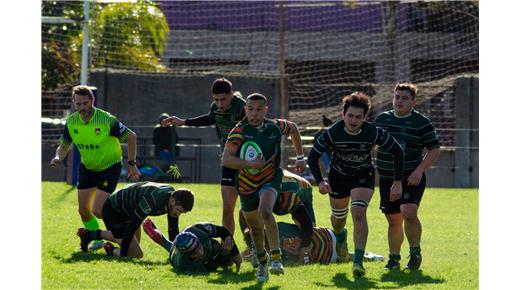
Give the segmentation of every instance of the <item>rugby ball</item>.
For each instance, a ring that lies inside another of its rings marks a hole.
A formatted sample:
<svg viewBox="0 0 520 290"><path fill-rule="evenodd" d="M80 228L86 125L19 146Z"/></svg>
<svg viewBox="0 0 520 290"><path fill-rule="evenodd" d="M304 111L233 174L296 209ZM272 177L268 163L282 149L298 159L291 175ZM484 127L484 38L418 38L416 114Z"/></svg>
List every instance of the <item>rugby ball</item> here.
<svg viewBox="0 0 520 290"><path fill-rule="evenodd" d="M240 153L240 158L243 160L251 161L256 160L258 156L263 159L263 154L261 149L260 148L255 142L251 141L247 141L242 145ZM245 171L251 174L255 175L259 173L261 169L251 168L244 168Z"/></svg>

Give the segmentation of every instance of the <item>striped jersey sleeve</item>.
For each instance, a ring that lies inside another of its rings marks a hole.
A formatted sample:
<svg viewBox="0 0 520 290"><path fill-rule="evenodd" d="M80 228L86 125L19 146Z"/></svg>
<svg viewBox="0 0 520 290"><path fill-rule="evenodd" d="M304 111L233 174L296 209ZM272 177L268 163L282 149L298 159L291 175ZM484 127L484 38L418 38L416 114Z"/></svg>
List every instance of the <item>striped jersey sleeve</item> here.
<svg viewBox="0 0 520 290"><path fill-rule="evenodd" d="M276 119L275 121L278 126L280 129L283 135L288 135L290 132L290 127L287 120L283 119Z"/></svg>
<svg viewBox="0 0 520 290"><path fill-rule="evenodd" d="M376 127L377 132L376 137L374 143L380 146L384 149L388 151L392 148L392 147L397 141L385 130L379 127Z"/></svg>
<svg viewBox="0 0 520 290"><path fill-rule="evenodd" d="M243 128L241 127L241 123L240 123L232 129L228 136L226 143L225 142L225 147L228 147L236 149L240 148L243 143L244 139L243 132Z"/></svg>
<svg viewBox="0 0 520 290"><path fill-rule="evenodd" d="M440 146L439 140L436 131L433 126L431 122L428 122L426 125L419 129L422 139L421 137L422 142L427 149L428 150L429 150L441 147Z"/></svg>
<svg viewBox="0 0 520 290"><path fill-rule="evenodd" d="M115 117L111 115L110 116L110 136L112 136L118 138L121 143L125 143L127 140L129 135L133 133L133 131L127 127Z"/></svg>
<svg viewBox="0 0 520 290"><path fill-rule="evenodd" d="M332 139L330 135L330 130L326 130L317 138L313 145L312 149L321 155L325 152L329 150L334 146Z"/></svg>

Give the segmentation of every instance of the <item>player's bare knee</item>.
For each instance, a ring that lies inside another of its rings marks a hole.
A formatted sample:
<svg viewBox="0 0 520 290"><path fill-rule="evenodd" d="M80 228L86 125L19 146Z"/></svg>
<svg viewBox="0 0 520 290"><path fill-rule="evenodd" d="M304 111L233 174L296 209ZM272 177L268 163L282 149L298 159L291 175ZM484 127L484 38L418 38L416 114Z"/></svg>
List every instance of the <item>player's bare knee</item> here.
<svg viewBox="0 0 520 290"><path fill-rule="evenodd" d="M273 215L272 210L266 207L260 207L258 210L260 214L260 215L264 221L269 220Z"/></svg>

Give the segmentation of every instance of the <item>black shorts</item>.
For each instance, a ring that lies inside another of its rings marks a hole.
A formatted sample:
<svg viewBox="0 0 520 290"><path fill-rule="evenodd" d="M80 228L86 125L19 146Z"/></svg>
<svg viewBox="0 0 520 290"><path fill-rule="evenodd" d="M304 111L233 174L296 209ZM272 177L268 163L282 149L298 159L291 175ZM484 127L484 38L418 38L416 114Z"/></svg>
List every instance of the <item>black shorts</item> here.
<svg viewBox="0 0 520 290"><path fill-rule="evenodd" d="M222 172L221 185L230 186L236 187L236 179L238 174L238 170L222 166Z"/></svg>
<svg viewBox="0 0 520 290"><path fill-rule="evenodd" d="M107 199L104 204L102 210L102 217L107 230L111 231L114 237L119 239L123 237L123 234L126 226L131 222L129 217L118 212L114 210L109 199Z"/></svg>
<svg viewBox="0 0 520 290"><path fill-rule="evenodd" d="M333 193L328 193L331 198L339 199L349 197L352 189L357 188L367 188L374 189L375 181L375 172L373 168L372 169L360 172L355 175L343 175L335 170L331 169L329 175L329 184Z"/></svg>
<svg viewBox="0 0 520 290"><path fill-rule="evenodd" d="M82 163L79 165L78 176L78 180L77 189L86 189L96 187L100 190L110 193L114 192L116 188L121 172L122 168L121 162L119 162L104 170L99 172L90 170L85 167Z"/></svg>
<svg viewBox="0 0 520 290"><path fill-rule="evenodd" d="M389 179L379 179L380 195L380 207L381 211L385 214L391 214L400 213L400 205L408 203L412 203L419 206L425 189L426 183L426 177L424 173L423 175L420 184L416 186L408 186L406 178L402 183L402 196L400 200L392 202L389 201L389 197L390 191L393 181Z"/></svg>

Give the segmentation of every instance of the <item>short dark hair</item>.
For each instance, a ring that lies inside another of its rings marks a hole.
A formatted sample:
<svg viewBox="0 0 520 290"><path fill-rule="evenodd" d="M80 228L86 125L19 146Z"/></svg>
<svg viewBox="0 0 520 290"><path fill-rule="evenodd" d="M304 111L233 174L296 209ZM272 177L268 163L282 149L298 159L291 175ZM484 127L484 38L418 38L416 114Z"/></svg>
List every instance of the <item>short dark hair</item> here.
<svg viewBox="0 0 520 290"><path fill-rule="evenodd" d="M259 100L263 100L266 105L267 103L267 98L263 95L259 93L254 93L249 95L248 95L246 99L246 102L250 100L256 101Z"/></svg>
<svg viewBox="0 0 520 290"><path fill-rule="evenodd" d="M215 94L230 94L232 91L232 83L228 80L226 78L222 77L215 80L212 85L212 93Z"/></svg>
<svg viewBox="0 0 520 290"><path fill-rule="evenodd" d="M343 115L347 111L350 106L358 108L363 108L364 112L364 116L366 116L368 112L371 108L372 107L372 103L370 97L365 94L361 92L354 92L349 95L344 97L343 100Z"/></svg>
<svg viewBox="0 0 520 290"><path fill-rule="evenodd" d="M395 87L394 92L401 90L409 91L411 93L412 99L415 99L418 90L416 85L409 83L398 83Z"/></svg>
<svg viewBox="0 0 520 290"><path fill-rule="evenodd" d="M192 191L188 189L184 188L180 188L180 189L173 191L171 195L175 200L176 204L180 205L187 211L191 211L193 207L194 201L194 196Z"/></svg>
<svg viewBox="0 0 520 290"><path fill-rule="evenodd" d="M79 85L72 88L72 97L73 99L75 95L88 96L90 100L93 100L94 96L91 90L88 86L84 85Z"/></svg>

